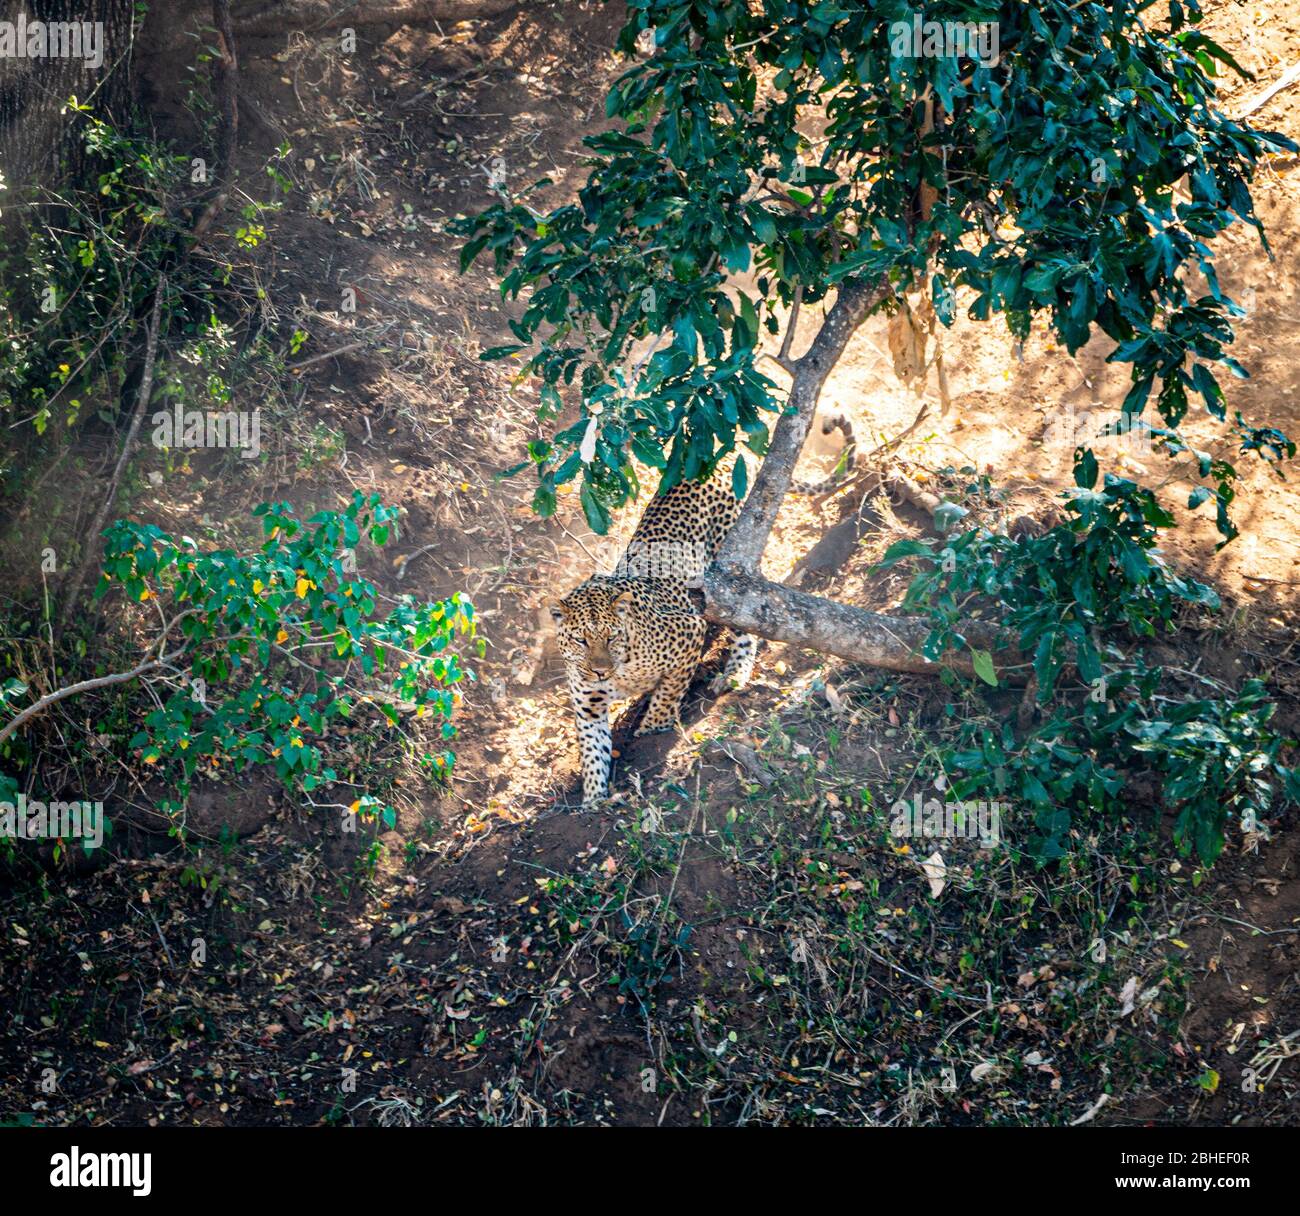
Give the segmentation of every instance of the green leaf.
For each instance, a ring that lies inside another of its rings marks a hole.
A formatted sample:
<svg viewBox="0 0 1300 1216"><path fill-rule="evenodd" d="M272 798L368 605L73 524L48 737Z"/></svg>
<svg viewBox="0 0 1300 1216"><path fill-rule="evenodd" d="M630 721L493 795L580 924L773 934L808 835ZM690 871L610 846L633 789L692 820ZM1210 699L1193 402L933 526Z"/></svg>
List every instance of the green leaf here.
<svg viewBox="0 0 1300 1216"><path fill-rule="evenodd" d="M743 499L747 491L748 479L746 462L742 456L738 456L733 468L731 481L733 494L737 500Z"/></svg>
<svg viewBox="0 0 1300 1216"><path fill-rule="evenodd" d="M993 687L997 687L998 681L992 657L988 651L972 648L971 652L972 664L976 675L985 683Z"/></svg>

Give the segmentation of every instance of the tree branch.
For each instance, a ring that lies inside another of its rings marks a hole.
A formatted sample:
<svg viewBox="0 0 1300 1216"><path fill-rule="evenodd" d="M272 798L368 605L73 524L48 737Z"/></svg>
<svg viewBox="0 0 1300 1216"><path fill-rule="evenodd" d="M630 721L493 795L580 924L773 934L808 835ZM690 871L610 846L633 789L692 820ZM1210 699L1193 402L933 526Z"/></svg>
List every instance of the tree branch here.
<svg viewBox="0 0 1300 1216"><path fill-rule="evenodd" d="M128 682L147 672L161 667L165 660L156 658L144 661L130 670L87 680L64 687L46 695L26 708L0 729L0 745L32 718L50 706L68 698L84 692Z"/></svg>
<svg viewBox="0 0 1300 1216"><path fill-rule="evenodd" d="M974 676L970 652L951 652L935 663L918 653L931 628L925 619L887 616L804 593L762 578L762 554L790 483L825 381L857 329L891 292L886 279L870 283L847 279L809 350L796 362L788 409L775 425L769 449L738 519L695 588L702 595L705 618L740 632L799 645L890 670L919 673L947 668ZM1017 675L1007 667L1023 665L1024 659L997 630L982 622L965 622L960 630L971 646L997 653L1007 679Z"/></svg>
<svg viewBox="0 0 1300 1216"><path fill-rule="evenodd" d="M214 83L221 115L218 137L217 162L217 181L227 185L233 177L235 155L238 144L238 61L228 0L212 0L212 17L218 40L218 53L214 65Z"/></svg>
<svg viewBox="0 0 1300 1216"><path fill-rule="evenodd" d="M796 373L797 369L795 362L790 359L790 351L797 327L800 314L803 290L803 286L800 284L795 287L790 314L787 323L787 328L778 354L774 356L775 362L793 377Z"/></svg>
<svg viewBox="0 0 1300 1216"><path fill-rule="evenodd" d="M63 687L45 695L22 711L0 729L0 744L2 744L28 721L52 705L79 694L128 682L148 672L165 667L185 652L188 642L169 652L143 661L130 670L93 678ZM165 624L160 635L150 646L150 650L161 650L172 629L184 618L197 614L198 609L189 609L178 614Z"/></svg>
<svg viewBox="0 0 1300 1216"><path fill-rule="evenodd" d="M933 673L945 668L970 676L976 675L969 651L950 652L935 662L921 656L920 649L931 628L926 618L888 616L815 596L751 574L721 570L714 565L703 574L699 589L704 594L704 617L735 630L776 641L792 643L887 670L910 673ZM961 633L973 647L991 652L1008 682L1023 683L1029 673L1025 659L996 628L984 622L964 622Z"/></svg>

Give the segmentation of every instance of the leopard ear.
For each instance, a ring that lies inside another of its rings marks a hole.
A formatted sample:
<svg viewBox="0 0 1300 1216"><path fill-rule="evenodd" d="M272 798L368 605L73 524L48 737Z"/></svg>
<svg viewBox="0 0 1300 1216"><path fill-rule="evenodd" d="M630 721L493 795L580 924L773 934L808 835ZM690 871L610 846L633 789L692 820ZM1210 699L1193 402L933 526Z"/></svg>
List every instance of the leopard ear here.
<svg viewBox="0 0 1300 1216"><path fill-rule="evenodd" d="M632 611L634 600L633 593L629 588L616 596L613 601L613 606L617 614L621 617L626 617Z"/></svg>

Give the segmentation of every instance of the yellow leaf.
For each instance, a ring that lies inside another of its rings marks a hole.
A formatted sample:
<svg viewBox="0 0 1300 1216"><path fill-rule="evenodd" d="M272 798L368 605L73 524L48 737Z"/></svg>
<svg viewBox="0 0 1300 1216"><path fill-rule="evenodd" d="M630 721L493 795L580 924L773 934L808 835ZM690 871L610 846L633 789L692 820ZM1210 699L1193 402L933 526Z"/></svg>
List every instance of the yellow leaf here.
<svg viewBox="0 0 1300 1216"><path fill-rule="evenodd" d="M305 577L301 577L297 580L296 587L296 596L300 599L304 598L311 585L309 581Z"/></svg>
<svg viewBox="0 0 1300 1216"><path fill-rule="evenodd" d="M264 585L260 579L254 579L252 586L255 594L260 594L264 589Z"/></svg>

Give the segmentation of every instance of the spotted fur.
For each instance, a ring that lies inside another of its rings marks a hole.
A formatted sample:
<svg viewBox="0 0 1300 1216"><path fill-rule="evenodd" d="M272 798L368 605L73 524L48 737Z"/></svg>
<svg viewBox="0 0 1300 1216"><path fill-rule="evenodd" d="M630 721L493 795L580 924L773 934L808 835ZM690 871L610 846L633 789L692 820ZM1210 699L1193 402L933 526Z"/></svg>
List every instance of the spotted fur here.
<svg viewBox="0 0 1300 1216"><path fill-rule="evenodd" d="M584 807L608 796L612 751L609 715L612 700L651 695L638 735L672 729L678 719L682 701L704 651L706 624L687 592L686 582L700 573L717 552L741 508L727 484L715 481L678 485L650 502L615 573L590 579L552 607L575 713L582 761ZM757 649L756 639L748 635L734 639L723 672L713 683L714 692L744 685L750 677Z"/></svg>

